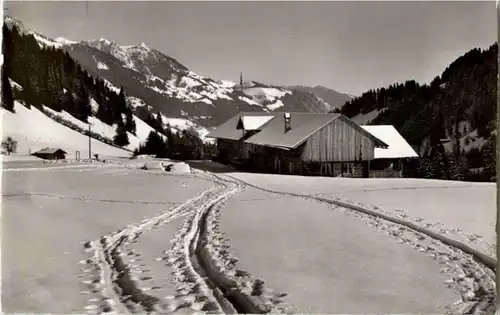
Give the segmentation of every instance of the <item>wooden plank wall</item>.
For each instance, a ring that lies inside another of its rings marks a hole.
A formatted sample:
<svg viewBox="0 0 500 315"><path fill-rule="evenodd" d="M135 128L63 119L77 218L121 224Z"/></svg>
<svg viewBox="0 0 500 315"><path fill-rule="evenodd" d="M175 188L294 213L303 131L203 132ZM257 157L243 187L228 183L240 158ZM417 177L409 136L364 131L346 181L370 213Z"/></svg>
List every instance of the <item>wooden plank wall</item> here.
<svg viewBox="0 0 500 315"><path fill-rule="evenodd" d="M228 162L232 162L236 160L240 155L241 144L239 141L235 140L222 139L218 139L217 141L217 145L219 153L219 156Z"/></svg>
<svg viewBox="0 0 500 315"><path fill-rule="evenodd" d="M359 132L340 119L336 119L324 127L309 138L305 144L302 153L302 160L309 162L334 162L363 161L372 160L374 157L374 144L372 140Z"/></svg>
<svg viewBox="0 0 500 315"><path fill-rule="evenodd" d="M402 170L399 170L387 169L385 170L371 170L370 173L370 177L373 178L403 178L403 174Z"/></svg>

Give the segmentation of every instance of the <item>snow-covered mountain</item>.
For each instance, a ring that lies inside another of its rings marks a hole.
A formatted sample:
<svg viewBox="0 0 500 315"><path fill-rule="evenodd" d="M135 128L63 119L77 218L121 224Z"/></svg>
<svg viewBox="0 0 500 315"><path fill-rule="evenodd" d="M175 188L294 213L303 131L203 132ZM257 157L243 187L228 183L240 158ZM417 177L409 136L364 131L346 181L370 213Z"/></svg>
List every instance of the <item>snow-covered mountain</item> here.
<svg viewBox="0 0 500 315"><path fill-rule="evenodd" d="M64 49L86 69L91 76L104 78L109 87L124 87L131 105L138 117L145 118L148 112L159 112L171 119L184 120L184 125L195 125L199 127L211 128L220 124L240 111L292 111L325 112L332 108L328 103L315 95L306 91L294 90L282 87L269 85L253 81L246 82L242 85L226 80L217 81L197 74L173 58L143 43L131 46L120 46L115 42L104 38L78 42L63 38L51 39L43 35L25 28L21 22L10 17L8 21L17 25L27 33L33 34L40 46Z"/></svg>
<svg viewBox="0 0 500 315"><path fill-rule="evenodd" d="M200 75L190 70L176 60L143 43L133 46L121 46L112 41L103 38L98 40L84 41L77 43L66 44L64 48L92 74L101 76L116 86L124 86L129 96L142 100L150 106L153 111L160 111L169 117L189 119L197 124L208 127L218 125L240 111L283 111L287 110L302 111L324 112L330 110L328 104L311 93L299 91L294 91L281 87L254 82L246 82L242 89L240 85L230 81L218 81Z"/></svg>

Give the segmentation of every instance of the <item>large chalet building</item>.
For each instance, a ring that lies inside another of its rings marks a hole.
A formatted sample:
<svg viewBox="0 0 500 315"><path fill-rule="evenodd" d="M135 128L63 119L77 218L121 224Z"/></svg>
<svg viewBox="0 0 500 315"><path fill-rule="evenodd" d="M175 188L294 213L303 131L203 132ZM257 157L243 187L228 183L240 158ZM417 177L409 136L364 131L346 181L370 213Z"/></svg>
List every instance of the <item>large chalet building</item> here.
<svg viewBox="0 0 500 315"><path fill-rule="evenodd" d="M252 171L272 173L333 176L369 177L370 162L376 160L376 149L388 150L390 145L374 135L366 129L341 114L327 113L309 113L299 112L283 113L241 112L206 135L217 140L218 154L218 160L224 163L241 165ZM405 158L407 156L397 156L393 159ZM413 150L409 155L416 155Z"/></svg>

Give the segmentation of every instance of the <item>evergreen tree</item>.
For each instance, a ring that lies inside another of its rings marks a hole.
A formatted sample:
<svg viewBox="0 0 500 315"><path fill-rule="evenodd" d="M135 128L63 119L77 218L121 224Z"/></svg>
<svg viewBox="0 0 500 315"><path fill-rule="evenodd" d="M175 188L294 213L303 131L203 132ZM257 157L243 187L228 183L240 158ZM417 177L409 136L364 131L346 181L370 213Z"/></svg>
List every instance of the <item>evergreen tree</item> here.
<svg viewBox="0 0 500 315"><path fill-rule="evenodd" d="M156 129L161 133L163 134L164 133L163 122L162 117L160 112L158 112L156 116L156 118L155 129Z"/></svg>
<svg viewBox="0 0 500 315"><path fill-rule="evenodd" d="M141 144L135 154L141 154L154 155L159 158L163 158L167 157L167 144L157 132L151 131L148 136L146 140L145 144Z"/></svg>
<svg viewBox="0 0 500 315"><path fill-rule="evenodd" d="M113 143L118 146L122 147L127 145L130 144L128 137L128 135L124 125L123 122L122 123L118 123L116 129L116 135L114 136Z"/></svg>
<svg viewBox="0 0 500 315"><path fill-rule="evenodd" d="M493 135L486 143L482 149L482 154L484 162L484 166L483 175L491 181L496 181L496 136Z"/></svg>
<svg viewBox="0 0 500 315"><path fill-rule="evenodd" d="M126 118L125 129L131 133L135 135L136 133L136 126L132 111L130 108L127 108L126 113Z"/></svg>
<svg viewBox="0 0 500 315"><path fill-rule="evenodd" d="M172 132L170 125L167 122L167 124L164 131L164 135L166 136L167 150L167 156L168 158L172 158L174 155L175 142L174 135Z"/></svg>
<svg viewBox="0 0 500 315"><path fill-rule="evenodd" d="M12 112L15 112L14 107L14 100L13 93L9 78L5 72L5 66L2 66L1 85L1 99L2 107Z"/></svg>
<svg viewBox="0 0 500 315"><path fill-rule="evenodd" d="M81 120L87 122L87 119L91 114L90 100L89 95L84 85L81 85L80 88L75 104L75 113L74 111L75 117L76 117Z"/></svg>
<svg viewBox="0 0 500 315"><path fill-rule="evenodd" d="M127 104L126 101L125 92L123 87L121 87L118 97L117 102L117 108L120 113L125 113L127 108Z"/></svg>

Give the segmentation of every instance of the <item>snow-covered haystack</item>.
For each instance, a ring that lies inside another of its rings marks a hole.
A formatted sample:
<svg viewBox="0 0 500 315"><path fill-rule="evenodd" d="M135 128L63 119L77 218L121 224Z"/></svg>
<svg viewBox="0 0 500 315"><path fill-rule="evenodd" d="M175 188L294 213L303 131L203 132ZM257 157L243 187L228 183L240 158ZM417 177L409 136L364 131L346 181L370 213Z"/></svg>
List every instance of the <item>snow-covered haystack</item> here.
<svg viewBox="0 0 500 315"><path fill-rule="evenodd" d="M173 173L183 174L187 174L191 173L191 169L189 165L184 162L179 162L173 161L166 159L160 160L155 160L136 164L137 168L145 170L159 170L168 172ZM143 159L150 159L146 155L142 155Z"/></svg>
<svg viewBox="0 0 500 315"><path fill-rule="evenodd" d="M165 170L166 170L172 173L191 173L191 169L189 165L184 162L179 162L171 164L169 169L168 164Z"/></svg>

